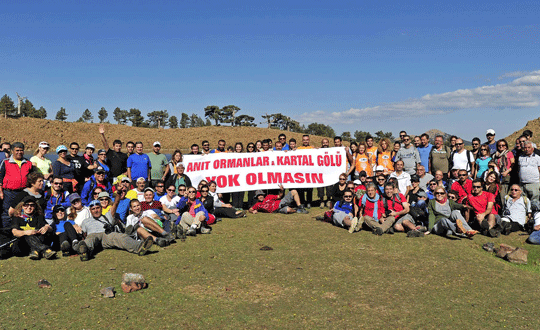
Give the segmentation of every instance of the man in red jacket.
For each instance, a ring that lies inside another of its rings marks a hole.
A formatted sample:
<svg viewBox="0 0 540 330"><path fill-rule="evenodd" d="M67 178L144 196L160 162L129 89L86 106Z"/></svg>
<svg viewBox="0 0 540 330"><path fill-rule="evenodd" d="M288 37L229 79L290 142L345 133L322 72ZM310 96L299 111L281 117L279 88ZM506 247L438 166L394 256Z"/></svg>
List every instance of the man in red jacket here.
<svg viewBox="0 0 540 330"><path fill-rule="evenodd" d="M32 163L23 157L25 148L24 144L20 142L16 142L11 145L12 156L8 159L4 159L0 165L0 198L3 199L2 222L3 228L9 228L11 225L11 219L8 213L9 208L17 194L23 190L26 186L28 174L33 171L33 167Z"/></svg>

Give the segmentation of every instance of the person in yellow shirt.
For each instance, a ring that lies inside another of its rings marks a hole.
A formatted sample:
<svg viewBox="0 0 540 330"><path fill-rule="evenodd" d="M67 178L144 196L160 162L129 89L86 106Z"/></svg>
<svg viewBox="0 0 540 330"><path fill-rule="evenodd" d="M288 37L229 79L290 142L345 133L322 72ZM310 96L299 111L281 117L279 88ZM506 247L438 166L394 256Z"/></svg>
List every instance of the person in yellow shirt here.
<svg viewBox="0 0 540 330"><path fill-rule="evenodd" d="M369 158L369 161L372 166L372 168L376 166L377 155L378 147L374 145L374 140L372 136L367 136L366 139L366 152Z"/></svg>

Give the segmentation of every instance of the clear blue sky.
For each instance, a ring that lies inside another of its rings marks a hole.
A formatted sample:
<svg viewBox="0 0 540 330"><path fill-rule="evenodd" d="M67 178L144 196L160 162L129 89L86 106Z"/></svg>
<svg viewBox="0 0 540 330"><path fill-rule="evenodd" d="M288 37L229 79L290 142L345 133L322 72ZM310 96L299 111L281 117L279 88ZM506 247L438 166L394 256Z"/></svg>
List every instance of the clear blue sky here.
<svg viewBox="0 0 540 330"><path fill-rule="evenodd" d="M38 2L14 1L2 3L0 36L1 52L0 93L16 98L15 92L28 97L36 107L44 106L52 119L61 106L67 109L69 120L75 121L87 107L97 116L98 109L105 107L112 123L112 110L117 106L123 109L138 108L144 113L167 109L170 115L179 116L181 112L202 114L207 105L237 105L242 109L240 113L255 116L260 123L262 113L282 112L306 124L313 121L329 123L337 132L360 130L369 131L391 131L396 135L403 128L414 135L435 128L470 139L475 135L483 137L487 128L495 128L498 137L503 137L524 126L526 121L539 117L540 85L539 81L540 27L538 20L540 6L537 1L483 1L387 2L363 4L359 1L274 1L264 2L242 1L183 1L179 2L141 1L93 1L86 4L76 1Z"/></svg>

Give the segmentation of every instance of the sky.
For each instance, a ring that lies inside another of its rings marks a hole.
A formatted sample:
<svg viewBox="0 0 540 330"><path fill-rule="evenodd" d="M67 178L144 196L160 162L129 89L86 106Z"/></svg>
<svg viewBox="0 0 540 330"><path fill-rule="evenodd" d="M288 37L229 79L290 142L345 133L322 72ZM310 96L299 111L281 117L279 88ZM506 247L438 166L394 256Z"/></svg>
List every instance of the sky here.
<svg viewBox="0 0 540 330"><path fill-rule="evenodd" d="M504 137L523 127L527 121L538 117L540 108L540 27L538 20L540 5L538 1L421 1L366 3L359 1L94 1L83 3L76 1L18 1L3 3L0 13L0 94L7 94L16 101L16 92L29 98L36 108L44 105L51 120L62 106L67 109L69 121L76 121L87 107L97 120L97 112L102 106L108 110L111 123L114 108L137 108L146 113L156 110L168 110L169 115L180 117L181 113L204 115L204 108L209 105L236 105L242 109L239 113L254 116L258 124L264 121L260 116L269 113L283 113L305 125L314 122L329 124L339 134L345 131L392 131L396 137L401 129L416 135L435 128L470 140L474 135L483 138L488 127L496 130L498 137Z"/></svg>

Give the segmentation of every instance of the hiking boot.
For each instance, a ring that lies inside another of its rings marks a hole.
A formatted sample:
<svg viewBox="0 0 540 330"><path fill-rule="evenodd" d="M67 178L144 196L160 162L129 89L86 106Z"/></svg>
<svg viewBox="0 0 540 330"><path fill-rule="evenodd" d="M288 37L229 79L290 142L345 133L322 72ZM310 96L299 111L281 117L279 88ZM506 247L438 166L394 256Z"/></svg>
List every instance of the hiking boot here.
<svg viewBox="0 0 540 330"><path fill-rule="evenodd" d="M504 221L503 221L501 225L502 227L502 231L500 232L504 235L508 235L510 234L512 230L512 226L510 222Z"/></svg>
<svg viewBox="0 0 540 330"><path fill-rule="evenodd" d="M305 209L306 208L300 206L296 211L297 213L302 214L308 214L309 212L309 211Z"/></svg>
<svg viewBox="0 0 540 330"><path fill-rule="evenodd" d="M71 244L67 241L63 241L61 244L60 248L62 252L62 256L65 257L71 256L70 255Z"/></svg>
<svg viewBox="0 0 540 330"><path fill-rule="evenodd" d="M358 220L357 223L357 227L356 225L355 231L357 232L361 230L364 223L364 219L362 215Z"/></svg>
<svg viewBox="0 0 540 330"><path fill-rule="evenodd" d="M137 251L138 256L144 256L147 252L152 246L153 244L153 240L151 236L149 236L142 242L138 250Z"/></svg>
<svg viewBox="0 0 540 330"><path fill-rule="evenodd" d="M315 219L319 221L323 221L324 220L324 216L316 216Z"/></svg>
<svg viewBox="0 0 540 330"><path fill-rule="evenodd" d="M497 226L494 227L488 230L488 235L493 238L498 238L500 235L500 231L497 227Z"/></svg>
<svg viewBox="0 0 540 330"><path fill-rule="evenodd" d="M40 259L40 255L38 251L34 250L32 251L31 251L29 255L29 259L34 260L38 260Z"/></svg>
<svg viewBox="0 0 540 330"><path fill-rule="evenodd" d="M177 233L176 235L178 239L185 240L186 238L186 234L181 226L178 226L177 229Z"/></svg>
<svg viewBox="0 0 540 330"><path fill-rule="evenodd" d="M84 241L81 241L78 245L78 249L77 251L80 257L80 260L83 261L88 261L89 259L89 249L87 245Z"/></svg>
<svg viewBox="0 0 540 330"><path fill-rule="evenodd" d="M423 237L424 235L424 233L416 229L415 230L411 230L407 233L407 237Z"/></svg>
<svg viewBox="0 0 540 330"><path fill-rule="evenodd" d="M355 217L351 220L351 224L348 230L349 233L354 233L358 223L358 219L359 218Z"/></svg>
<svg viewBox="0 0 540 330"><path fill-rule="evenodd" d="M381 227L377 227L373 228L373 229L372 233L379 236L383 235L384 232L383 231Z"/></svg>
<svg viewBox="0 0 540 330"><path fill-rule="evenodd" d="M480 226L482 229L489 230L489 224L487 220L485 219L481 222Z"/></svg>
<svg viewBox="0 0 540 330"><path fill-rule="evenodd" d="M392 227L391 227L387 230L387 234L393 235L395 232L394 228Z"/></svg>
<svg viewBox="0 0 540 330"><path fill-rule="evenodd" d="M311 204L309 203L307 203L306 206L307 209L311 209Z"/></svg>
<svg viewBox="0 0 540 330"><path fill-rule="evenodd" d="M47 259L52 259L56 257L56 252L49 248L47 249L43 252L43 256Z"/></svg>
<svg viewBox="0 0 540 330"><path fill-rule="evenodd" d="M327 201L326 203L326 207L330 209L332 206L332 202L331 201Z"/></svg>
<svg viewBox="0 0 540 330"><path fill-rule="evenodd" d="M456 225L458 233L466 233L466 230L461 220L460 219L456 219Z"/></svg>
<svg viewBox="0 0 540 330"><path fill-rule="evenodd" d="M200 233L203 234L210 234L212 230L210 227L201 227L200 229Z"/></svg>
<svg viewBox="0 0 540 330"><path fill-rule="evenodd" d="M324 201L321 201L320 204L320 209L324 209L325 208L325 204Z"/></svg>
<svg viewBox="0 0 540 330"><path fill-rule="evenodd" d="M75 238L72 242L71 246L74 251L78 251L79 241L76 239Z"/></svg>
<svg viewBox="0 0 540 330"><path fill-rule="evenodd" d="M178 225L177 225L174 223L172 223L171 226L170 235L171 233L174 238L178 238L177 235L178 229Z"/></svg>
<svg viewBox="0 0 540 330"><path fill-rule="evenodd" d="M171 244L164 238L158 237L155 240L155 244L156 244L161 247L165 247Z"/></svg>
<svg viewBox="0 0 540 330"><path fill-rule="evenodd" d="M196 229L195 229L191 227L187 230L186 235L189 236L196 236L197 232L196 234Z"/></svg>
<svg viewBox="0 0 540 330"><path fill-rule="evenodd" d="M130 225L128 225L125 229L125 234L129 236L131 236L133 234L134 230L134 226Z"/></svg>
<svg viewBox="0 0 540 330"><path fill-rule="evenodd" d="M170 233L169 233L162 238L164 239L170 244L175 242L175 237L176 235L172 232Z"/></svg>

